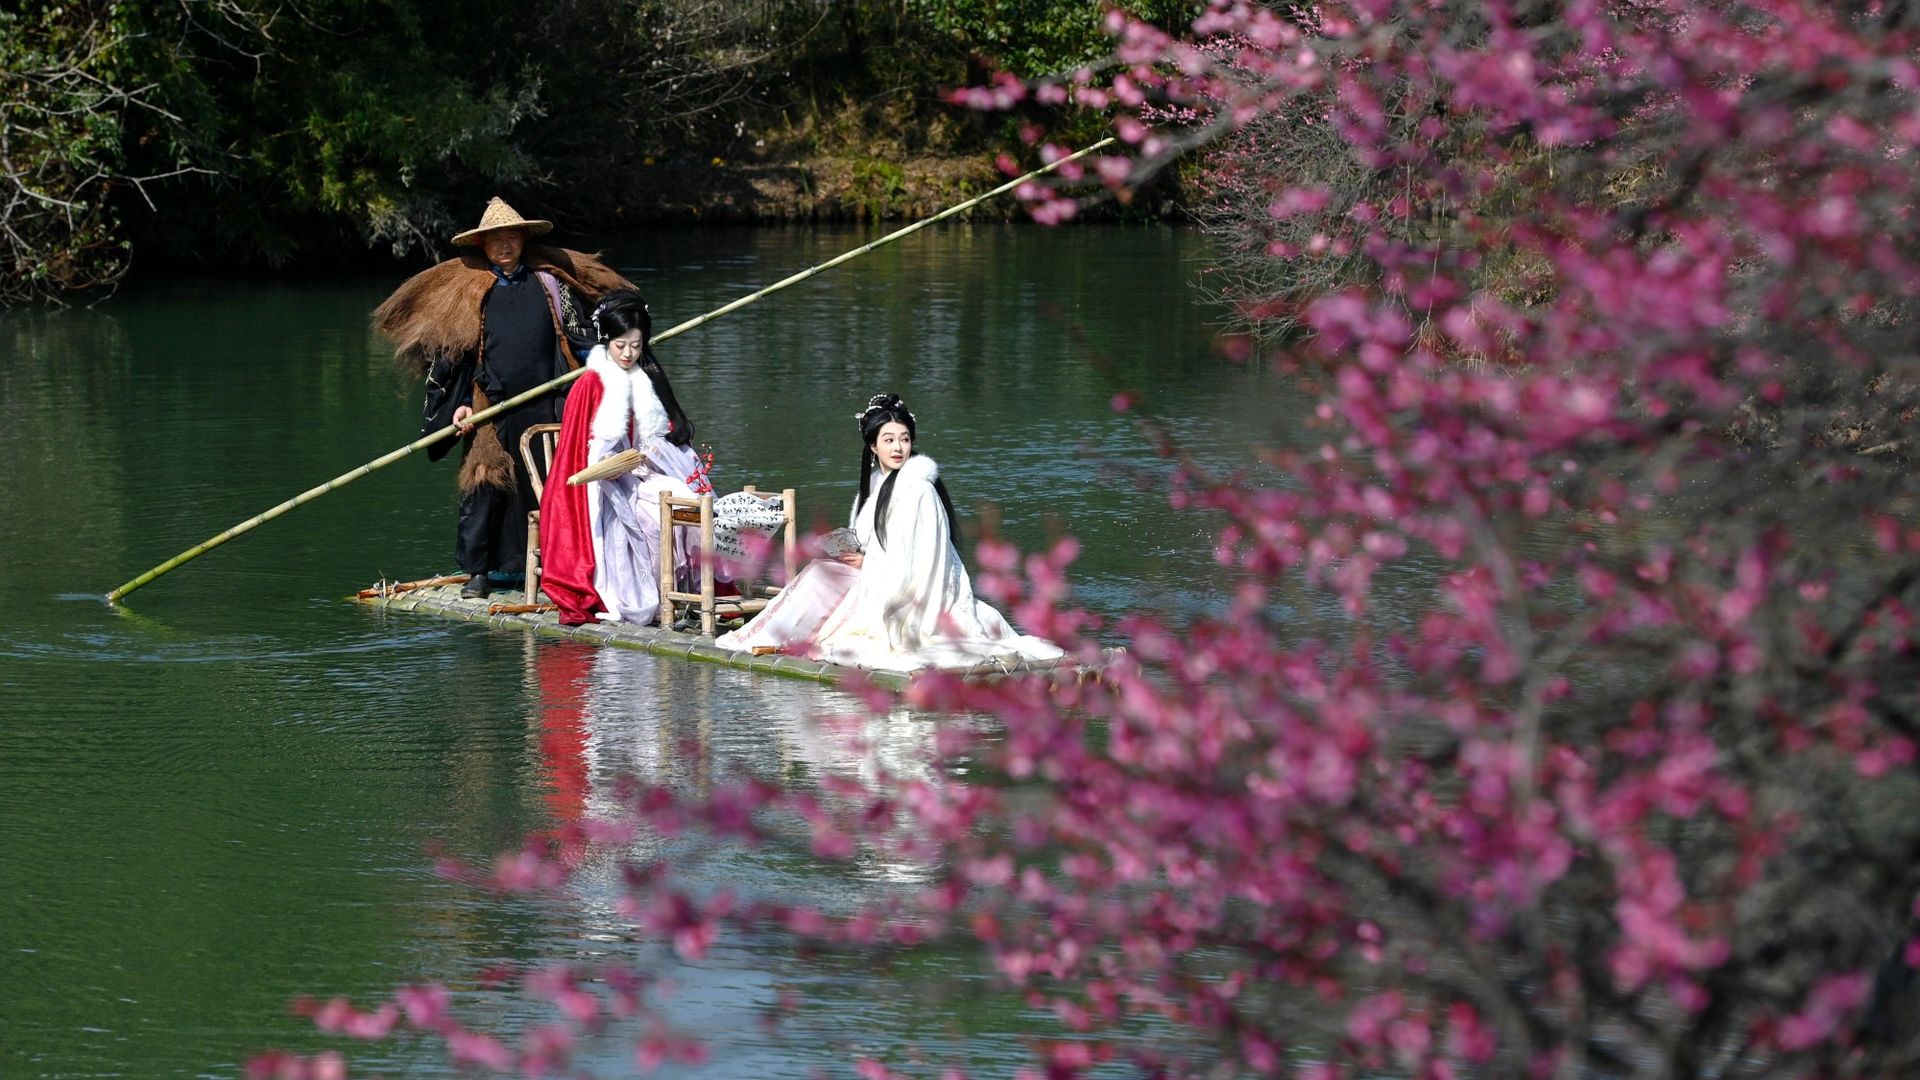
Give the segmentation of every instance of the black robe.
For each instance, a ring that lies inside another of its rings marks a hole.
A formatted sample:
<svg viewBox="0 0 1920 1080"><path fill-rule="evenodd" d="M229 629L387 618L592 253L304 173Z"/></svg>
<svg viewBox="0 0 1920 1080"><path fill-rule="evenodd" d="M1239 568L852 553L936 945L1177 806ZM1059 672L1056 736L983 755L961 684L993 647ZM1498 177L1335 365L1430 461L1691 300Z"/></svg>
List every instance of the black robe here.
<svg viewBox="0 0 1920 1080"><path fill-rule="evenodd" d="M494 404L562 376L574 366L563 350L571 347L584 355L592 343L577 325L564 325L564 337L555 331L553 298L539 275L524 266L511 277L498 276L483 300L483 333L480 348L453 360L434 361L428 372L422 431L423 436L451 425L456 408L475 405L475 386ZM480 484L462 491L455 554L464 573L509 576L524 573L527 514L539 505L519 457L521 435L534 424L559 423L565 396L555 392L528 402L490 421L513 466L511 488ZM563 283L557 288L563 325L579 304ZM427 449L430 460L442 458L453 444L450 439Z"/></svg>

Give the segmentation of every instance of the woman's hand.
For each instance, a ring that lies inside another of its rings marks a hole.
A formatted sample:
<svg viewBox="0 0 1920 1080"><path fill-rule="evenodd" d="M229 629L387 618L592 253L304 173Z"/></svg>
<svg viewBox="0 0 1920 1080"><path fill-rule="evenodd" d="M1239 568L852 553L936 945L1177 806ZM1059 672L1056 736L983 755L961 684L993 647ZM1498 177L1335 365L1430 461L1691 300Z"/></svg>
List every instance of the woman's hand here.
<svg viewBox="0 0 1920 1080"><path fill-rule="evenodd" d="M862 568L863 562L863 554L860 552L850 552L837 556L837 560L856 569Z"/></svg>
<svg viewBox="0 0 1920 1080"><path fill-rule="evenodd" d="M463 405L456 408L452 415L452 422L459 429L459 433L463 435L467 433L469 429L467 422L474 412L473 408L467 405Z"/></svg>

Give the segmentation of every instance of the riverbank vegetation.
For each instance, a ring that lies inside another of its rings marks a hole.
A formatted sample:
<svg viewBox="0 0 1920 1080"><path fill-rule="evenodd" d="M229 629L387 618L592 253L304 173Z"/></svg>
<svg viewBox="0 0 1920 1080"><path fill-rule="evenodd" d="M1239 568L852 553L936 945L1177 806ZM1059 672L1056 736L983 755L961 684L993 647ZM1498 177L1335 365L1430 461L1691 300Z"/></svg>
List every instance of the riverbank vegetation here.
<svg viewBox="0 0 1920 1080"><path fill-rule="evenodd" d="M0 303L94 295L135 266L267 267L425 257L471 221L493 193L581 238L644 222L917 216L999 182L998 153L1032 156L1017 121L969 114L944 103L944 91L982 81L996 65L1031 77L1071 68L1105 52L1099 8L1072 0L763 0L738 4L679 0L567 0L532 7L495 0L443 4L414 0L201 0L148 4L25 2L0 14ZM1182 26L1197 5L1181 0L1137 0L1127 5L1145 18Z"/></svg>

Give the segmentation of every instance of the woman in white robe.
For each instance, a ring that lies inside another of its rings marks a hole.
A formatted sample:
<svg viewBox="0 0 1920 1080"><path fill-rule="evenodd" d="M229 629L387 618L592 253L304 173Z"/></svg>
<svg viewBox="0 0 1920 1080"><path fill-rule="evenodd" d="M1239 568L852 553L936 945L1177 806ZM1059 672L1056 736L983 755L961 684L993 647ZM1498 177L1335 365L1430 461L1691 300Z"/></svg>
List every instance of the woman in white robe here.
<svg viewBox="0 0 1920 1080"><path fill-rule="evenodd" d="M913 454L914 419L897 395L876 395L859 416L863 444L862 481L850 522L860 551L812 561L768 607L739 630L718 637L718 646L741 651L780 650L850 666L897 671L1060 659L1064 652L1049 641L1016 632L999 612L976 597L956 544L951 505L935 461Z"/></svg>

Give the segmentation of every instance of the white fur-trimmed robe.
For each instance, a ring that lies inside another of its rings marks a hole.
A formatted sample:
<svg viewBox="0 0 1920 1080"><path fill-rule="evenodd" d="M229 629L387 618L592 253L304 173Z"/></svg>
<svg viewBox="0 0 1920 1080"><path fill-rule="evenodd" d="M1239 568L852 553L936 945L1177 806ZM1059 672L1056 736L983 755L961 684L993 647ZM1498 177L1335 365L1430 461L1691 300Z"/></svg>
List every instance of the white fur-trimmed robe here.
<svg viewBox="0 0 1920 1080"><path fill-rule="evenodd" d="M866 506L856 505L851 524L862 546L863 565L858 570L830 558L812 561L768 607L741 629L718 637L716 645L742 651L772 647L836 663L878 670L913 670L929 667L965 667L988 661L1051 660L1064 655L1051 641L1017 633L996 609L974 597L968 573L951 540L946 512L933 486L939 468L931 458L914 455L902 467L889 502L887 546L879 545L873 517L884 472L874 473Z"/></svg>

